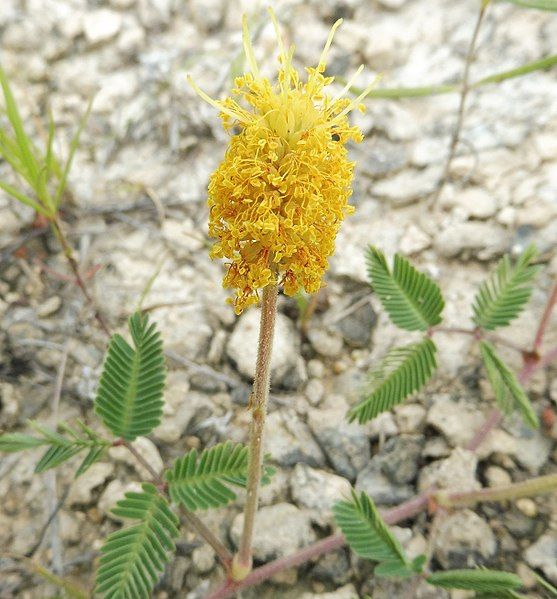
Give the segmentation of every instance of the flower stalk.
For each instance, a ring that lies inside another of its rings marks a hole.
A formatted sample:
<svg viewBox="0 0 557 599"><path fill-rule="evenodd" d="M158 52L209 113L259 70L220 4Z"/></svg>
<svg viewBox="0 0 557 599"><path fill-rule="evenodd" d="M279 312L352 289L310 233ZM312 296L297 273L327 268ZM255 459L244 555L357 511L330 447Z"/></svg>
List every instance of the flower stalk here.
<svg viewBox="0 0 557 599"><path fill-rule="evenodd" d="M252 412L252 419L250 429L247 495L244 513L243 531L238 552L234 558L232 566L232 578L237 581L243 580L252 570L252 544L255 515L257 511L263 461L263 440L270 385L271 356L275 325L278 289L278 285L269 285L263 289L258 351L254 383L249 406Z"/></svg>

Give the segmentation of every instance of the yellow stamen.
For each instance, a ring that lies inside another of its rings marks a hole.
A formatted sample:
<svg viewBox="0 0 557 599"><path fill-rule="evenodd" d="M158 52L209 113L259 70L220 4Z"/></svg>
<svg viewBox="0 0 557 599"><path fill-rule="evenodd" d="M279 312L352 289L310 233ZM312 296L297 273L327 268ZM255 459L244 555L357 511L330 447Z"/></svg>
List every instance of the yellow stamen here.
<svg viewBox="0 0 557 599"><path fill-rule="evenodd" d="M222 284L236 290L235 307L237 314L258 301L261 289L269 285L282 285L286 294L294 296L301 288L312 294L319 289L331 255L334 251L335 239L344 217L354 210L349 204L354 165L348 158L347 142L363 140L358 127L351 126L346 115L368 94L375 82L353 101L342 99L362 70L361 66L336 98L329 96L326 90L334 78L324 76L328 53L336 30L342 21L338 20L333 26L324 47L317 67L306 69L307 79L303 80L292 65L294 47L286 48L275 13L269 10L277 41L280 63L277 83L259 75L246 19L243 19L243 46L251 72L235 79L232 96L222 101L212 99L189 78L190 83L200 97L219 110L226 130L230 130L232 118L238 125L238 132L231 136L228 148L221 163L211 177L208 192L209 216L209 236L216 239L210 256L227 260L228 268Z"/></svg>
<svg viewBox="0 0 557 599"><path fill-rule="evenodd" d="M187 80L194 90L201 98L214 107L220 111L237 120L246 123L250 120L242 116L241 113L233 111L224 106L223 103L213 99L198 86L189 73L187 76Z"/></svg>
<svg viewBox="0 0 557 599"><path fill-rule="evenodd" d="M246 15L244 15L242 19L243 39L243 45L246 56L252 73L255 77L259 77L259 72L253 49L249 32L248 24Z"/></svg>
<svg viewBox="0 0 557 599"><path fill-rule="evenodd" d="M334 121L340 119L359 106L361 102L376 86L382 78L382 74L376 76L372 82L367 86L359 96L351 101L349 105L344 108L333 120Z"/></svg>
<svg viewBox="0 0 557 599"><path fill-rule="evenodd" d="M360 65L357 70L341 91L333 98L333 100L337 100L341 98L349 91L352 86L354 82L364 69L364 65Z"/></svg>
<svg viewBox="0 0 557 599"><path fill-rule="evenodd" d="M318 68L320 71L324 71L326 66L326 62L328 53L334 37L336 31L343 21L343 19L338 19L333 25L329 34L327 40L320 57L318 64Z"/></svg>
<svg viewBox="0 0 557 599"><path fill-rule="evenodd" d="M276 15L272 7L269 7L268 10L275 32L276 37L279 50L279 56L286 60L285 49Z"/></svg>

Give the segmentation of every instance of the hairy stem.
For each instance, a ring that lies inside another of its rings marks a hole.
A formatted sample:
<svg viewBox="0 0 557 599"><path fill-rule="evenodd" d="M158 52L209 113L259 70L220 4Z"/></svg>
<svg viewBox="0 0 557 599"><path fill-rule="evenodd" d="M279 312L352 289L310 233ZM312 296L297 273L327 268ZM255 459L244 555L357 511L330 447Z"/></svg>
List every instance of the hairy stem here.
<svg viewBox="0 0 557 599"><path fill-rule="evenodd" d="M441 492L437 492L433 496L439 505L450 508L471 506L479 502L498 501L502 501L534 496L551 492L557 488L557 474L550 474L521 482L502 486L466 492L453 493Z"/></svg>
<svg viewBox="0 0 557 599"><path fill-rule="evenodd" d="M269 285L263 289L263 293L259 337L258 352L253 390L250 400L252 415L250 431L247 494L244 512L244 524L238 552L234 559L232 575L235 580L242 580L248 575L252 567L252 544L255 515L257 511L263 456L263 439L270 386L270 364L276 316L276 309L278 289L278 285Z"/></svg>
<svg viewBox="0 0 557 599"><path fill-rule="evenodd" d="M479 32L490 0L482 0L475 26L467 53L460 94L457 121L450 143L449 153L437 191L433 197L433 201L436 202L441 194L449 175L451 166L455 156L457 147L459 142L464 119L467 97L471 86L469 85L470 71L476 49Z"/></svg>
<svg viewBox="0 0 557 599"><path fill-rule="evenodd" d="M93 311L95 317L101 328L107 336L111 335L109 327L101 314L95 306L94 301L88 290L84 280L80 272L79 266L74 256L73 250L68 241L63 230L57 215L52 218L51 222L56 236L60 243L64 252L66 258L74 275L76 282L84 296L88 304Z"/></svg>

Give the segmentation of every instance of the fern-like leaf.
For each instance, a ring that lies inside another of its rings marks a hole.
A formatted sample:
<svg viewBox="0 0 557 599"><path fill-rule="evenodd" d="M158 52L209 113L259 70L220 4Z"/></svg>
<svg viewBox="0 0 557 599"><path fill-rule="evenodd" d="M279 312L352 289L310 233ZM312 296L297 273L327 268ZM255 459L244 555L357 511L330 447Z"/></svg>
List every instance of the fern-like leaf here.
<svg viewBox="0 0 557 599"><path fill-rule="evenodd" d="M481 593L493 593L495 597L498 592L512 591L522 586L521 580L517 575L505 572L485 569L469 570L463 569L461 570L452 570L434 573L429 575L426 579L428 583L441 588L469 590Z"/></svg>
<svg viewBox="0 0 557 599"><path fill-rule="evenodd" d="M41 437L37 437L20 433L7 434L0 436L0 452L15 452L47 445L48 448L36 465L35 472L40 473L60 465L86 449L90 450L76 473L76 477L84 472L104 455L111 443L103 439L82 423L78 421L79 430L75 430L65 423L59 423L60 432L50 430L33 421L29 424Z"/></svg>
<svg viewBox="0 0 557 599"><path fill-rule="evenodd" d="M479 346L489 380L494 392L498 405L502 412L508 415L515 409L519 410L525 422L534 429L540 425L537 416L526 393L520 384L516 376L512 371L501 359L497 354L493 345L486 341L481 341Z"/></svg>
<svg viewBox="0 0 557 599"><path fill-rule="evenodd" d="M35 422L29 424L44 437L46 443L50 445L36 466L35 472L40 473L60 465L88 448L88 453L76 472L75 476L77 477L84 473L91 465L103 457L111 444L82 423L78 421L79 430L75 430L65 423L59 423L60 432L49 430Z"/></svg>
<svg viewBox="0 0 557 599"><path fill-rule="evenodd" d="M444 301L439 288L429 277L415 269L406 259L396 253L392 274L390 271L383 253L377 249L370 246L367 251L366 256L369 277L374 290L395 325L406 330L425 330L441 322L441 315L444 305Z"/></svg>
<svg viewBox="0 0 557 599"><path fill-rule="evenodd" d="M106 599L148 599L153 589L169 560L169 553L175 550L174 540L178 537L178 520L165 499L152 484L143 484L141 493L128 492L112 511L116 516L140 521L138 523L111 534L107 539L101 550L100 566L96 578L96 592Z"/></svg>
<svg viewBox="0 0 557 599"><path fill-rule="evenodd" d="M102 459L107 452L108 447L104 446L93 446L88 452L79 467L75 474L76 478L80 476L85 472L95 463Z"/></svg>
<svg viewBox="0 0 557 599"><path fill-rule="evenodd" d="M163 408L163 392L166 375L162 345L159 334L154 324L150 324L146 316L136 313L129 319L129 326L134 345L133 349L118 333L112 336L105 361L95 401L95 411L101 418L106 426L113 434L131 442L139 436L148 434L161 423Z"/></svg>
<svg viewBox="0 0 557 599"><path fill-rule="evenodd" d="M401 546L379 514L371 498L363 492L358 495L352 490L352 501L345 500L336 503L333 508L334 517L337 524L341 529L351 549L361 557L380 562L381 566L378 574L385 573L390 575L403 576L408 575L414 571L413 564L409 562Z"/></svg>
<svg viewBox="0 0 557 599"><path fill-rule="evenodd" d="M42 439L21 433L7 433L0 436L0 452L11 453L34 448L44 445L48 442Z"/></svg>
<svg viewBox="0 0 557 599"><path fill-rule="evenodd" d="M245 487L248 465L248 448L239 444L235 445L229 441L204 450L200 455L195 448L182 457L177 459L172 468L166 474L169 494L173 502L184 505L190 511L220 507L224 506L236 499L236 495L229 486ZM273 472L272 468L264 466L262 484L267 483Z"/></svg>
<svg viewBox="0 0 557 599"><path fill-rule="evenodd" d="M357 420L362 424L374 418L380 413L391 409L424 386L432 375L436 367L436 347L432 340L428 338L421 342L398 348L392 349L376 368L369 375L368 387L365 398L348 412L349 421Z"/></svg>
<svg viewBox="0 0 557 599"><path fill-rule="evenodd" d="M513 266L508 255L503 256L499 262L494 272L486 281L482 283L475 297L473 305L474 321L478 326L488 330L493 330L497 328L506 326L518 316L530 298L532 290L531 282L540 268L530 263L537 255L537 250L532 244L523 252Z"/></svg>
<svg viewBox="0 0 557 599"><path fill-rule="evenodd" d="M81 451L82 447L72 444L51 446L43 455L35 468L35 473L40 473L58 466L70 459Z"/></svg>

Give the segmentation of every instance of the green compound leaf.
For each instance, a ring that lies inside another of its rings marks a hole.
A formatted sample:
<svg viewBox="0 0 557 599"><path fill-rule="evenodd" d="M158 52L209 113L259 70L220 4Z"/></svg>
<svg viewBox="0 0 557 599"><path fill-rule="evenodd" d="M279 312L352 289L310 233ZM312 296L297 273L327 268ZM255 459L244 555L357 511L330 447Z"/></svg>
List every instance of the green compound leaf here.
<svg viewBox="0 0 557 599"><path fill-rule="evenodd" d="M35 467L35 472L39 473L58 466L86 449L89 450L84 460L76 472L76 478L94 463L103 457L111 443L103 439L82 423L78 421L79 430L72 429L67 423L62 423L58 426L62 433L50 430L34 422L30 422L30 426L41 436L37 437L20 433L13 433L0 436L0 452L15 452L46 445L50 445Z"/></svg>
<svg viewBox="0 0 557 599"><path fill-rule="evenodd" d="M428 277L414 268L406 259L396 253L392 274L389 269L384 254L370 245L366 253L369 277L374 290L394 324L403 329L412 331L419 330L424 331L440 322L444 303L439 287Z"/></svg>
<svg viewBox="0 0 557 599"><path fill-rule="evenodd" d="M472 570L466 570L452 570L434 573L428 576L426 579L428 583L441 588L469 590L481 593L489 593L500 597L499 592L514 591L522 586L521 580L517 575L505 572L484 569Z"/></svg>
<svg viewBox="0 0 557 599"><path fill-rule="evenodd" d="M205 450L199 454L195 448L182 457L177 459L172 468L166 474L169 494L173 502L184 505L189 511L221 507L236 499L236 495L229 486L245 487L248 467L248 448L239 444L235 445L229 441ZM262 481L263 485L268 483L275 470L265 466Z"/></svg>
<svg viewBox="0 0 557 599"><path fill-rule="evenodd" d="M21 433L8 433L0 436L0 452L12 453L45 445L47 441L28 435Z"/></svg>
<svg viewBox="0 0 557 599"><path fill-rule="evenodd" d="M35 473L40 473L58 466L65 462L81 451L83 448L76 445L69 444L65 445L52 446L47 450L38 463L35 468Z"/></svg>
<svg viewBox="0 0 557 599"><path fill-rule="evenodd" d="M507 415L516 409L520 412L525 422L533 428L539 427L539 422L536 414L525 391L520 384L516 376L504 362L498 356L493 345L486 341L481 341L479 346L489 380L495 394L496 400L501 411Z"/></svg>
<svg viewBox="0 0 557 599"><path fill-rule="evenodd" d="M531 265L532 260L537 256L537 250L532 244L523 252L514 265L511 264L509 256L505 255L499 262L494 272L489 279L482 283L475 297L473 305L474 321L478 326L488 330L493 330L497 328L506 326L519 315L530 298L532 290L531 282L539 270L538 266Z"/></svg>
<svg viewBox="0 0 557 599"><path fill-rule="evenodd" d="M369 374L368 387L366 397L349 411L348 416L349 421L357 420L362 424L374 418L379 414L392 408L423 387L431 377L436 367L436 347L429 337L421 342L398 348L392 349L375 369Z"/></svg>
<svg viewBox="0 0 557 599"><path fill-rule="evenodd" d="M79 477L94 463L102 458L106 453L111 444L100 437L86 425L78 421L79 432L63 422L58 426L65 435L54 431L50 431L34 422L29 424L42 435L50 446L36 466L35 472L39 473L58 466L87 449L88 453L76 472L75 477Z"/></svg>
<svg viewBox="0 0 557 599"><path fill-rule="evenodd" d="M378 577L393 578L407 578L412 576L416 573L410 568L408 564L398 561L386 561L388 562L383 562L377 565L374 570L374 575Z"/></svg>
<svg viewBox="0 0 557 599"><path fill-rule="evenodd" d="M338 502L333 506L333 512L336 523L341 529L351 549L361 557L380 562L379 574L394 576L407 576L415 572L415 564L409 562L401 546L379 514L372 500L362 491L359 496L352 490L352 501L346 500Z"/></svg>
<svg viewBox="0 0 557 599"><path fill-rule="evenodd" d="M85 472L95 463L102 459L108 450L108 446L93 446L88 452L85 457L75 474L76 478L80 476Z"/></svg>
<svg viewBox="0 0 557 599"><path fill-rule="evenodd" d="M171 510L165 498L150 484L142 484L142 493L128 492L112 511L117 517L138 520L137 524L120 530L110 535L101 549L100 565L96 578L96 593L107 599L149 599L151 592L169 560L169 554L175 550L174 540L179 536L178 528L179 520Z"/></svg>
<svg viewBox="0 0 557 599"><path fill-rule="evenodd" d="M95 412L103 421L106 427L115 435L129 441L133 441L139 436L148 434L161 423L163 408L163 392L166 375L162 344L159 333L154 324L149 324L148 317L136 312L129 320L129 326L134 345L133 349L118 333L112 336L105 361L95 401Z"/></svg>
<svg viewBox="0 0 557 599"><path fill-rule="evenodd" d="M557 0L506 0L506 1L525 8L529 8L542 10L549 11L557 11Z"/></svg>

